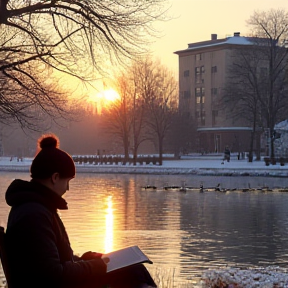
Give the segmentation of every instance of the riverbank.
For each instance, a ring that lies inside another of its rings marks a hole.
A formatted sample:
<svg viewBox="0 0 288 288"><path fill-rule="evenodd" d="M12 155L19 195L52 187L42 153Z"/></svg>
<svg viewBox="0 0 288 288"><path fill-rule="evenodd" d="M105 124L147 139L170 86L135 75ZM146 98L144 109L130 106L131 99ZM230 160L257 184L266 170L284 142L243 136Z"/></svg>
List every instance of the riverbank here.
<svg viewBox="0 0 288 288"><path fill-rule="evenodd" d="M278 163L272 165L266 166L264 160L249 162L245 159L238 160L237 157L232 158L230 162L225 162L223 163L221 155L195 155L191 156L185 156L178 160L164 160L162 166L150 164L138 164L135 166L127 164L125 165L117 164L92 164L84 163L80 164L76 163L76 173L104 173L135 174L142 174L175 175L179 174L213 176L251 176L284 177L288 177L288 164L282 166ZM0 171L11 172L28 172L33 158L24 158L20 162L15 158L11 159L8 157L0 157Z"/></svg>
<svg viewBox="0 0 288 288"><path fill-rule="evenodd" d="M201 288L222 288L224 287L231 288L288 288L288 271L286 268L282 268L275 266L271 266L267 267L251 268L246 269L234 268L227 268L215 270L209 270L205 272L202 277L202 283Z"/></svg>

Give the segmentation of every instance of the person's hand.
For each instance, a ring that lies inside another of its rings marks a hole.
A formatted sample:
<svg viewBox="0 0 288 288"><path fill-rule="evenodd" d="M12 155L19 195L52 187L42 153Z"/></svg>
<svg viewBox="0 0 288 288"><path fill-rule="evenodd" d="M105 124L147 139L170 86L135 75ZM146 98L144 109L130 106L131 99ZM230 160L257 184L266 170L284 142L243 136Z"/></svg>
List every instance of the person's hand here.
<svg viewBox="0 0 288 288"><path fill-rule="evenodd" d="M98 276L106 274L107 270L107 265L104 259L108 259L106 258L103 259L98 257L90 260L87 260L93 268L93 274L96 276Z"/></svg>
<svg viewBox="0 0 288 288"><path fill-rule="evenodd" d="M82 260L89 260L97 258L101 258L103 254L101 253L89 251L87 252L85 252L81 257Z"/></svg>

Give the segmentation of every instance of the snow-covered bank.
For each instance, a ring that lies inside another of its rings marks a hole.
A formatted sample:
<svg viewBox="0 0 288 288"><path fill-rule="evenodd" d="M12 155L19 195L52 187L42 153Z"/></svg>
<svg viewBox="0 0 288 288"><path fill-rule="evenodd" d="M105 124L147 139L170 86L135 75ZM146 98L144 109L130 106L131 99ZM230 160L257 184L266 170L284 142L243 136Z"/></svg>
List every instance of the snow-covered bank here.
<svg viewBox="0 0 288 288"><path fill-rule="evenodd" d="M209 270L204 273L202 279L202 287L205 288L264 288L288 288L288 270L277 266L268 266L270 267L252 268L248 269L232 268L227 268L216 270Z"/></svg>
<svg viewBox="0 0 288 288"><path fill-rule="evenodd" d="M149 164L137 165L135 166L127 164L126 165L106 164L76 164L76 169L77 173L112 173L135 174L147 174L170 175L184 174L191 175L208 175L215 176L219 175L223 176L256 176L279 177L288 177L288 164L280 167L280 164L265 166L265 161L255 161L250 163L246 160L240 160L234 159L229 162L222 163L221 157L198 156L187 159L175 160L164 160L162 166ZM0 171L6 171L29 172L30 167L32 160L31 158L25 158L21 161L17 161L15 157L11 162L9 157L0 157Z"/></svg>

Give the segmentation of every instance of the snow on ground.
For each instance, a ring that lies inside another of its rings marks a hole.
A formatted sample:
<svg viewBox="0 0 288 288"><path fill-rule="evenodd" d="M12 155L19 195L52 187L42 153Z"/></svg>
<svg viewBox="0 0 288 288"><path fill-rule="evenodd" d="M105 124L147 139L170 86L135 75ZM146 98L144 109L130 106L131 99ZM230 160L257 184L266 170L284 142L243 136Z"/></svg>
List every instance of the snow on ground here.
<svg viewBox="0 0 288 288"><path fill-rule="evenodd" d="M202 280L203 284L202 285L203 288L268 288L288 288L288 270L284 268L270 266L268 267L264 267L244 269L236 268L227 268L220 270L208 270L203 273Z"/></svg>
<svg viewBox="0 0 288 288"><path fill-rule="evenodd" d="M76 164L76 169L77 173L85 172L100 173L115 173L138 174L183 174L206 175L254 176L273 176L284 177L288 176L288 162L283 167L279 164L266 166L263 160L250 163L245 159L237 160L236 156L232 157L229 163L225 161L222 165L222 156L218 155L195 155L191 157L185 156L178 160L164 160L162 166L149 164L140 165L138 162L136 166L125 164L127 165L117 164ZM21 161L17 161L16 157L11 160L9 157L0 157L0 171L19 171L28 172L33 158L25 158Z"/></svg>

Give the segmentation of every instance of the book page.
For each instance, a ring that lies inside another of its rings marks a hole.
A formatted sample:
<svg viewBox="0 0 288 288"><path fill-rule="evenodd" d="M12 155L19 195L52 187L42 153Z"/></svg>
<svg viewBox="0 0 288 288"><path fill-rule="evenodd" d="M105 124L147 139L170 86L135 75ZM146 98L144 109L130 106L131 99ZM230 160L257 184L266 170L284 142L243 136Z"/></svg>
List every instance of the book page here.
<svg viewBox="0 0 288 288"><path fill-rule="evenodd" d="M133 246L125 248L102 255L102 258L107 257L111 260L107 264L107 272L109 272L125 267L132 265L146 262L152 264L152 262L141 250L138 246Z"/></svg>

